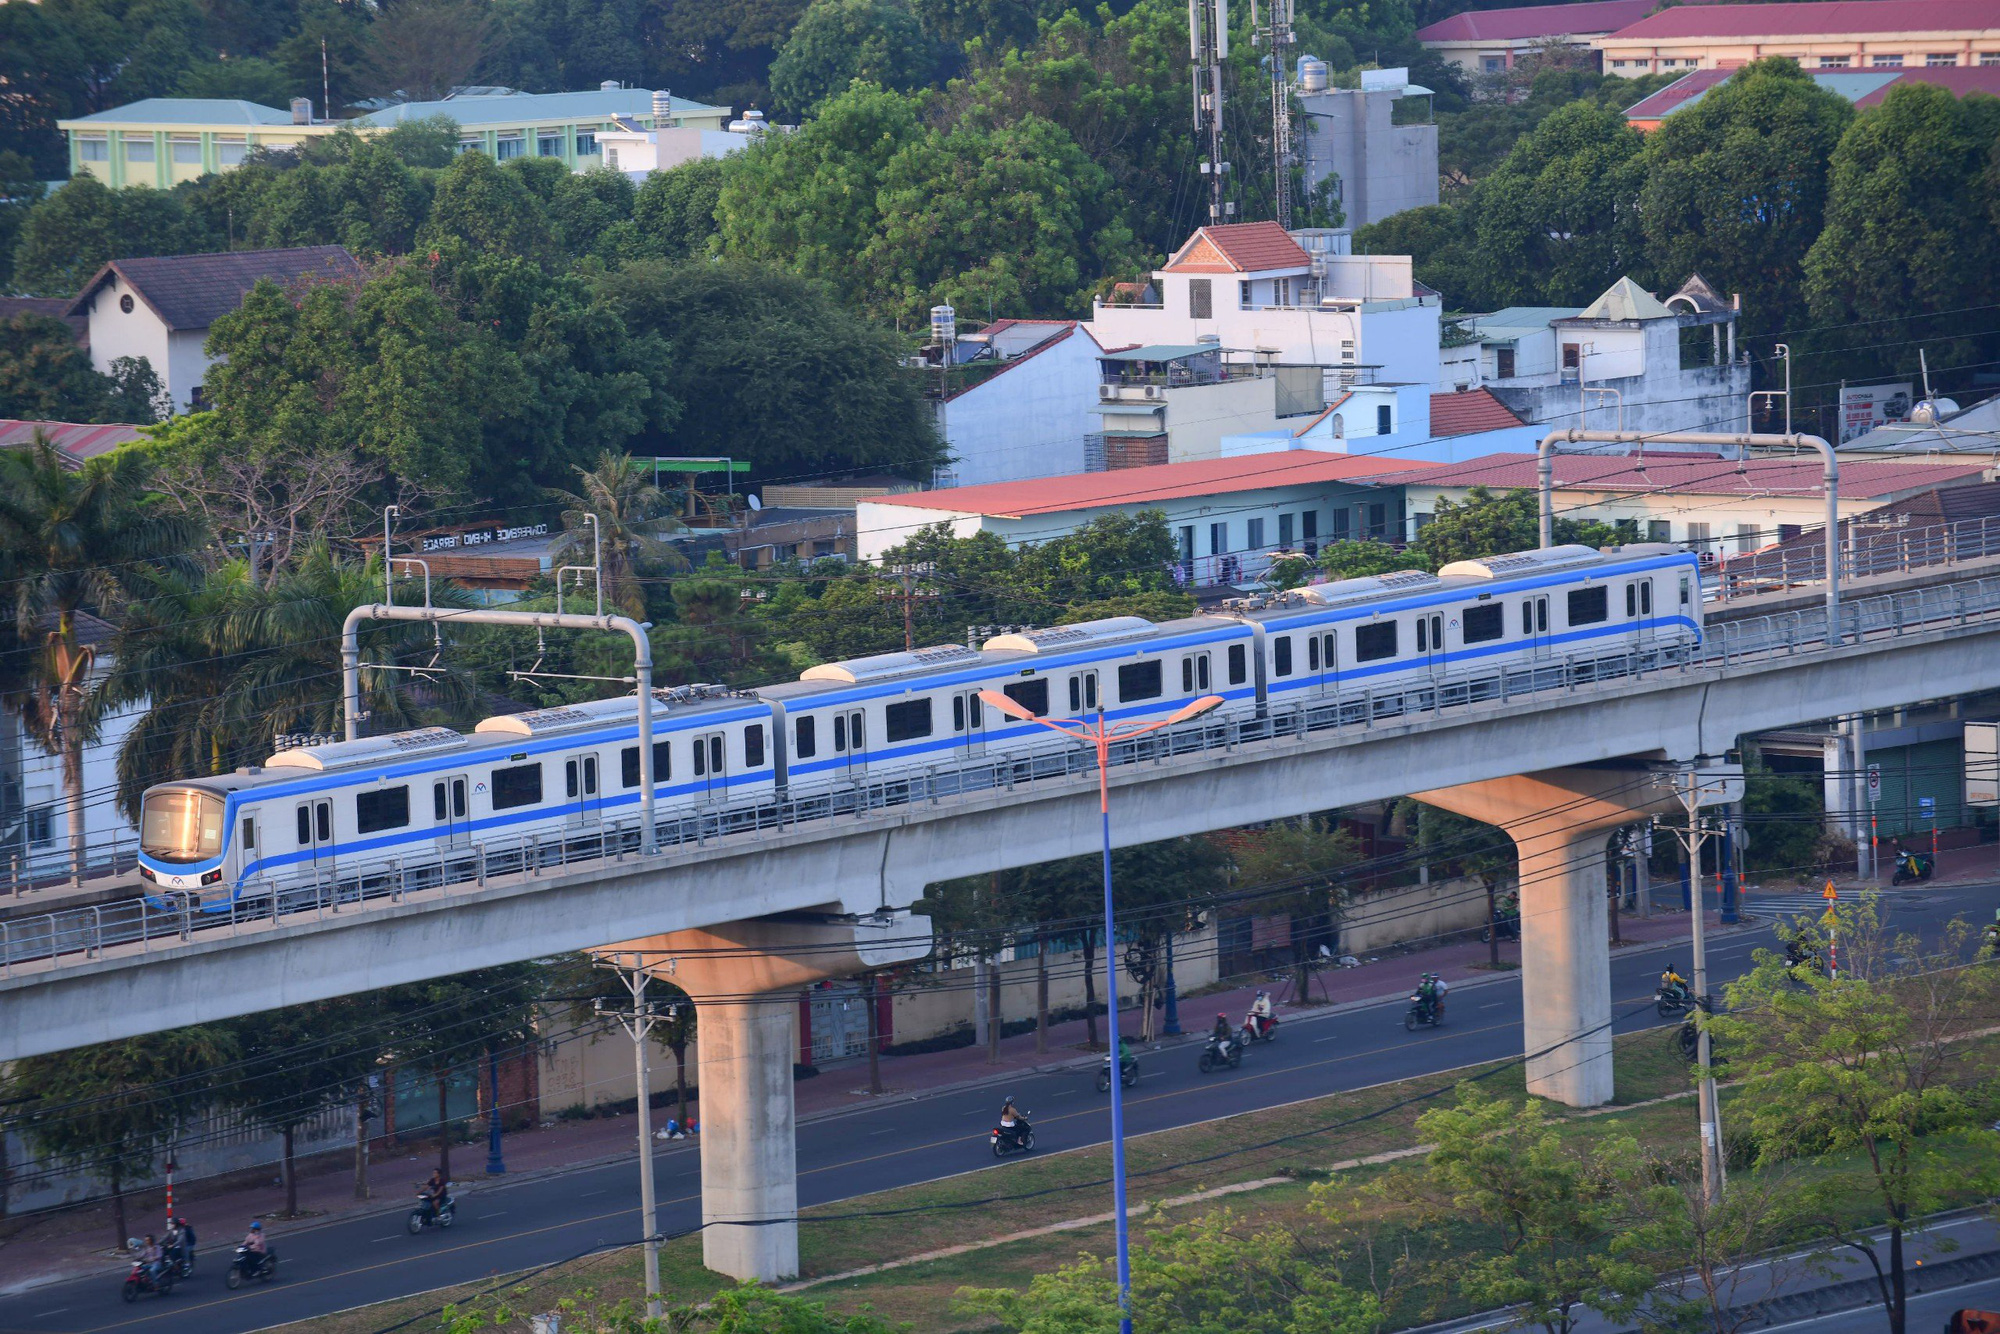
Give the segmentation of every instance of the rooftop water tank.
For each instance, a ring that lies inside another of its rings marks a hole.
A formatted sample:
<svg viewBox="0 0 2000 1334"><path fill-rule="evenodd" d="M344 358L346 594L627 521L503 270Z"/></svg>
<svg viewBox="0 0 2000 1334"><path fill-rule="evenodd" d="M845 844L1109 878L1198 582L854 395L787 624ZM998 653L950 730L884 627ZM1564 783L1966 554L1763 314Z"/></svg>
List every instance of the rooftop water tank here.
<svg viewBox="0 0 2000 1334"><path fill-rule="evenodd" d="M665 90L655 90L651 96L651 109L656 128L666 128L672 116L672 100L670 92Z"/></svg>
<svg viewBox="0 0 2000 1334"><path fill-rule="evenodd" d="M1298 62L1297 86L1301 93L1321 92L1327 90L1329 79L1329 67L1325 62L1312 55L1303 55Z"/></svg>

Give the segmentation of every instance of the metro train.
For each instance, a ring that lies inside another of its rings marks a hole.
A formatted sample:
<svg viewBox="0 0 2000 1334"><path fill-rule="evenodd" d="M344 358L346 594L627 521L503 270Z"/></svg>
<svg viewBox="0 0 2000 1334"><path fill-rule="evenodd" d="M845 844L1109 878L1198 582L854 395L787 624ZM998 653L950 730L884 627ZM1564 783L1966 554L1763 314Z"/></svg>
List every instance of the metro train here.
<svg viewBox="0 0 2000 1334"><path fill-rule="evenodd" d="M1602 549L1568 546L1334 582L1231 603L1212 613L1160 623L1129 616L998 635L977 648L947 645L813 666L796 681L742 692L709 685L656 690L653 738L656 818L825 790L850 781L997 756L1027 756L1072 742L982 705L977 692L996 688L1038 715L1152 720L1210 693L1244 716L1362 694L1378 699L1449 681L1496 681L1542 662L1700 644L1702 607L1698 558L1664 543ZM482 842L528 836L556 841L587 836L639 811L636 700L626 697L485 718L469 735L441 727L279 751L260 766L150 787L143 798L139 866L156 907L228 913L244 898L357 874L362 863L442 866Z"/></svg>

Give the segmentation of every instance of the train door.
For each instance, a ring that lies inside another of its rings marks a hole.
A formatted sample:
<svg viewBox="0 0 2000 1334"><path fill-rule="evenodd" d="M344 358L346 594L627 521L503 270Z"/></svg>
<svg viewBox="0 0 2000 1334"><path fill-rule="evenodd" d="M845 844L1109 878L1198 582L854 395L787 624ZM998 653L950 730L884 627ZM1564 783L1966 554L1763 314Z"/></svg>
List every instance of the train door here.
<svg viewBox="0 0 2000 1334"><path fill-rule="evenodd" d="M599 756L593 752L569 757L565 762L565 795L569 816L568 822L574 824L588 824L597 822L601 817L601 793L599 777Z"/></svg>
<svg viewBox="0 0 2000 1334"><path fill-rule="evenodd" d="M296 814L296 830L300 854L299 869L301 879L313 880L332 872L336 849L333 826L332 803L329 798L315 798L298 804Z"/></svg>
<svg viewBox="0 0 2000 1334"><path fill-rule="evenodd" d="M723 732L706 733L693 736L693 772L696 789L705 791L711 800L719 801L725 799L727 794L727 774L725 738Z"/></svg>
<svg viewBox="0 0 2000 1334"><path fill-rule="evenodd" d="M983 705L976 691L954 693L951 706L956 754L966 758L974 757L983 752L984 735L983 718Z"/></svg>
<svg viewBox="0 0 2000 1334"><path fill-rule="evenodd" d="M1076 672L1071 676L1069 686L1069 707L1071 716L1082 716L1098 712L1100 704L1098 673L1093 670Z"/></svg>
<svg viewBox="0 0 2000 1334"><path fill-rule="evenodd" d="M1521 634L1528 647L1529 656L1538 659L1549 657L1551 650L1549 627L1549 599L1547 595L1533 595L1523 602L1521 608Z"/></svg>
<svg viewBox="0 0 2000 1334"><path fill-rule="evenodd" d="M1416 619L1416 650L1431 675L1441 675L1445 669L1444 620L1442 613L1420 613Z"/></svg>
<svg viewBox="0 0 2000 1334"><path fill-rule="evenodd" d="M1338 673L1336 646L1338 637L1334 632L1327 631L1306 634L1308 672L1313 678L1315 693L1326 692L1334 689Z"/></svg>
<svg viewBox="0 0 2000 1334"><path fill-rule="evenodd" d="M1213 680L1212 656L1208 653L1202 652L1189 655L1182 660L1181 677L1182 695L1187 696L1199 696L1211 692Z"/></svg>
<svg viewBox="0 0 2000 1334"><path fill-rule="evenodd" d="M468 816L468 781L464 775L455 775L435 781L433 785L433 804L435 835L438 846L445 849L467 847L470 842L470 824Z"/></svg>

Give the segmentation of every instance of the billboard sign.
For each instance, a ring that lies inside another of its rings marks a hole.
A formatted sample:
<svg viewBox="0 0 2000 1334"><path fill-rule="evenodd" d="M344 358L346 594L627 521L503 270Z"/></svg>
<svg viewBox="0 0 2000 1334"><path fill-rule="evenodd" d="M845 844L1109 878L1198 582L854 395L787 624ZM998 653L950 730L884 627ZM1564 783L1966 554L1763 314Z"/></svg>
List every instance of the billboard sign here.
<svg viewBox="0 0 2000 1334"><path fill-rule="evenodd" d="M1865 386L1844 386L1841 391L1839 442L1844 444L1882 425L1907 419L1913 403L1913 385L1908 382Z"/></svg>

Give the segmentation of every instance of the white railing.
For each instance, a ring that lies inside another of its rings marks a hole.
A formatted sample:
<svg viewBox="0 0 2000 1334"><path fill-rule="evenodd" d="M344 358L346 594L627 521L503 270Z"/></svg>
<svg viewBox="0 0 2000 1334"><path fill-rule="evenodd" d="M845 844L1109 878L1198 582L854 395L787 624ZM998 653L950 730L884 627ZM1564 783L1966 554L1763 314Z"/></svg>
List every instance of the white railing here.
<svg viewBox="0 0 2000 1334"><path fill-rule="evenodd" d="M49 969L99 957L110 949L143 954L193 939L237 934L300 919L321 920L443 893L475 891L498 879L517 884L576 863L642 861L636 819L428 851L420 856L339 865L316 878L258 880L225 912L152 909L138 899L0 922L0 977L29 962ZM1824 607L1716 623L1700 646L1634 639L1590 653L1512 662L1258 708L1247 701L1196 723L1112 748L1112 763L1120 767L1316 734L1367 731L1383 721L1576 692L1599 684L1683 676L1690 671L1807 656L1830 649ZM797 825L915 805L936 805L1091 772L1095 762L1089 751L1067 746L1024 754L966 757L956 763L877 774L838 786L685 810L657 822L661 851L722 845L725 851L782 836ZM1834 646L1892 641L1906 636L2000 621L2000 577L1916 589L1843 603Z"/></svg>

